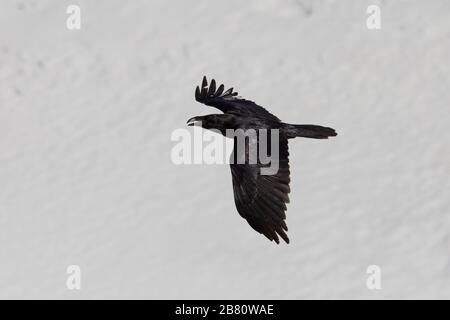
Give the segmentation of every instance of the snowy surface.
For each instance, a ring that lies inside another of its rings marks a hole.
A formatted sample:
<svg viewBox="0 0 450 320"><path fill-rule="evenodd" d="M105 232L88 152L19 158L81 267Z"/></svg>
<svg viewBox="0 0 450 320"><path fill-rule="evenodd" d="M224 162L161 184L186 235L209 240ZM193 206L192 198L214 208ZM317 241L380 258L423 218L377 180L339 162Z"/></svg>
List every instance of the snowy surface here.
<svg viewBox="0 0 450 320"><path fill-rule="evenodd" d="M393 298L450 298L450 36L449 1L324 1L279 0L65 1L23 0L0 3L0 298L203 298L370 299ZM277 245L252 230L236 211L233 200L230 171L227 165L174 165L170 159L172 130L183 127L190 116L216 112L193 101L194 89L204 74L235 88L244 97L251 98L287 122L320 124L337 128L338 138L324 141L297 139L290 142L292 181L287 220L291 245ZM82 289L74 292L66 289L67 265L80 265L82 272ZM81 5L82 30L70 31L66 28L66 6ZM366 288L367 265L380 265L382 273L382 290L371 291ZM381 30L366 29L366 7L371 4L381 5Z"/></svg>

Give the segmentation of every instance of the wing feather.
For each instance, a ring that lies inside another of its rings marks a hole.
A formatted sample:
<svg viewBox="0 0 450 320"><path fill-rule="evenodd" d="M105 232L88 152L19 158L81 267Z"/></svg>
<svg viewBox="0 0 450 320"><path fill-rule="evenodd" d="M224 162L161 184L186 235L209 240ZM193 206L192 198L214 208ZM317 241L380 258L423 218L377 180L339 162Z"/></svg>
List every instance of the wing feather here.
<svg viewBox="0 0 450 320"><path fill-rule="evenodd" d="M224 91L225 87L222 83L216 91L216 82L213 78L209 86L206 76L203 76L201 88L196 87L195 94L195 100L209 106L215 107L225 113L230 113L245 116L261 116L276 122L281 122L278 118L269 112L264 108L256 104L255 102L241 98L237 92L233 92L233 88L230 88Z"/></svg>
<svg viewBox="0 0 450 320"><path fill-rule="evenodd" d="M289 183L290 179L289 174L290 174L288 158L288 143L286 138L280 137L280 152L279 171L274 175L260 175L261 164L231 164L232 179L235 202L238 211L241 216L246 219L251 227L268 238L279 244L279 236L287 243L289 243L289 239L286 233L288 229L285 222L286 216L286 205L289 201L288 195L290 191Z"/></svg>

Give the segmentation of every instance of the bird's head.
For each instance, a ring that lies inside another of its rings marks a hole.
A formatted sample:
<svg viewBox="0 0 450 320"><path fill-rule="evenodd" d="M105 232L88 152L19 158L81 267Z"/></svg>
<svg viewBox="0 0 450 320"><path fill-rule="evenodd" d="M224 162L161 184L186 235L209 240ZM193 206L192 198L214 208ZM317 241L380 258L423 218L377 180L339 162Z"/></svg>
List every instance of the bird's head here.
<svg viewBox="0 0 450 320"><path fill-rule="evenodd" d="M227 114L210 114L210 115L191 117L187 122L187 126L199 126L206 129L214 129L222 131L226 129L234 129L234 116Z"/></svg>

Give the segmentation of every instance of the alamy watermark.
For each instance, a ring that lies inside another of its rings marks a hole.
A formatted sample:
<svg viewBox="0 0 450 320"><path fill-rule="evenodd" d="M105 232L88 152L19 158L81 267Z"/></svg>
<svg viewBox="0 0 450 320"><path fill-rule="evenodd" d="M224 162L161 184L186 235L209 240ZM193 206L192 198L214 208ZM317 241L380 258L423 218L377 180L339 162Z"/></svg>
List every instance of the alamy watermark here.
<svg viewBox="0 0 450 320"><path fill-rule="evenodd" d="M171 135L171 140L177 142L173 147L171 153L171 159L173 163L177 165L184 164L242 164L259 165L261 169L260 172L263 175L273 175L277 173L279 168L279 129L249 129L245 130L241 129L228 129L223 133L219 130L214 129L204 130L200 127L195 126L192 134L190 130L180 128L173 131ZM226 142L221 136L221 134L235 142L231 144ZM227 160L224 156L231 153L231 157Z"/></svg>
<svg viewBox="0 0 450 320"><path fill-rule="evenodd" d="M77 265L71 265L67 267L66 272L69 275L66 280L66 285L67 289L72 290L80 290L81 288L81 268Z"/></svg>
<svg viewBox="0 0 450 320"><path fill-rule="evenodd" d="M381 288L381 268L377 265L371 265L367 267L366 272L369 275L366 281L366 285L369 290L380 290Z"/></svg>
<svg viewBox="0 0 450 320"><path fill-rule="evenodd" d="M66 10L66 13L69 14L69 15L66 21L66 25L67 29L72 30L77 30L81 29L81 8L77 5L69 5Z"/></svg>
<svg viewBox="0 0 450 320"><path fill-rule="evenodd" d="M367 7L366 12L366 13L370 15L368 16L366 21L366 25L369 30L377 30L381 29L381 10L379 6L377 5L371 5Z"/></svg>

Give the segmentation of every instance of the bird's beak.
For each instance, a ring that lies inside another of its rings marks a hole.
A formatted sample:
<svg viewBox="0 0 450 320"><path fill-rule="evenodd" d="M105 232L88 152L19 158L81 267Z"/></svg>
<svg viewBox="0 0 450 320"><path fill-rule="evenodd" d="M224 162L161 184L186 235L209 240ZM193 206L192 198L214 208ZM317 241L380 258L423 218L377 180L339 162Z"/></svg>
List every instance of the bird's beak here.
<svg viewBox="0 0 450 320"><path fill-rule="evenodd" d="M190 126L201 126L201 117L194 117L190 118L187 122L187 125Z"/></svg>

